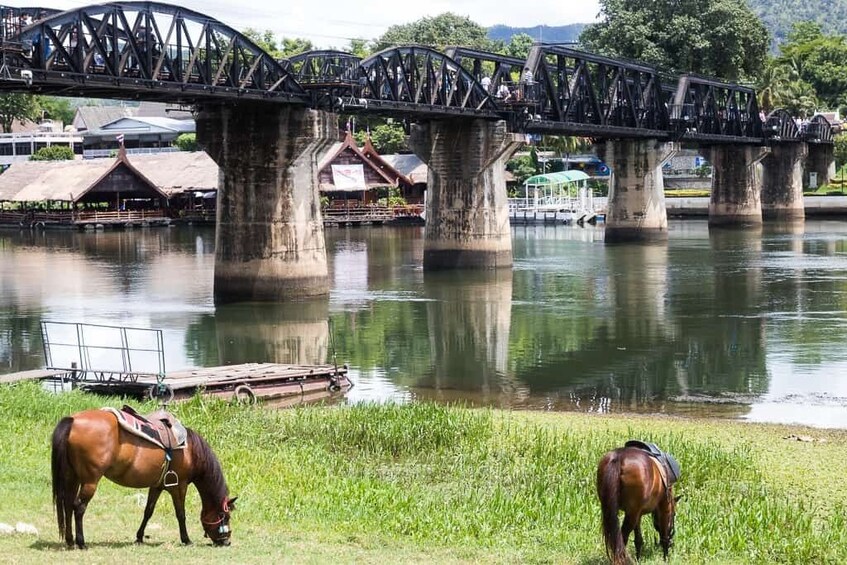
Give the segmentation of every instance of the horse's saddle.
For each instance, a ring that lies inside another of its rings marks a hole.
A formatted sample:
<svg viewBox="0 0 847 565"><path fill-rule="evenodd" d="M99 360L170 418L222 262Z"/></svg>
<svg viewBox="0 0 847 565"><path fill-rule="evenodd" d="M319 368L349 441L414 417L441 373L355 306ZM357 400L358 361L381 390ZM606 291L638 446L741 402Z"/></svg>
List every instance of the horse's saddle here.
<svg viewBox="0 0 847 565"><path fill-rule="evenodd" d="M132 407L125 405L119 410L111 407L105 407L101 409L115 415L121 428L134 435L146 440L167 451L185 448L187 439L187 431L180 421L171 414L163 410L159 410L146 416L139 415Z"/></svg>
<svg viewBox="0 0 847 565"><path fill-rule="evenodd" d="M670 454L661 450L656 444L645 442L638 440L630 440L625 443L625 447L632 447L644 450L661 464L666 471L669 485L673 484L678 480L681 475L681 469L677 460Z"/></svg>

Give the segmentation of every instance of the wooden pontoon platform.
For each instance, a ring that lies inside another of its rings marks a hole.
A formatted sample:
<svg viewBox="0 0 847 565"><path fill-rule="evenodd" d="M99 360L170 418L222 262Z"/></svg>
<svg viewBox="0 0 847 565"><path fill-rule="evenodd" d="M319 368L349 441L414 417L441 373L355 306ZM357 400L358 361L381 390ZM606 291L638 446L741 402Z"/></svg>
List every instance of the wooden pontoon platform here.
<svg viewBox="0 0 847 565"><path fill-rule="evenodd" d="M347 367L328 365L298 365L267 363L248 363L236 365L192 369L167 373L163 381L165 392L159 395L166 401L171 398L178 400L190 397L197 393L228 399L253 402L258 398L279 398L304 395L324 391L332 393L345 391L353 386L347 377ZM103 394L132 396L137 398L151 397L158 392L158 379L152 375L137 375L130 379L99 379L79 375L75 381L82 389ZM20 380L57 378L68 372L40 370L1 376L3 382L14 382Z"/></svg>

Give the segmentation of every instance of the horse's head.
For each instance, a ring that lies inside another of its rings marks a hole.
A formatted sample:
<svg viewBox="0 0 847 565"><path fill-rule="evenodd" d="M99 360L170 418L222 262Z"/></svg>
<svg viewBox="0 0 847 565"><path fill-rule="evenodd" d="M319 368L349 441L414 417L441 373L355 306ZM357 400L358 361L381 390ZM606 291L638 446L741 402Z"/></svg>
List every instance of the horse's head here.
<svg viewBox="0 0 847 565"><path fill-rule="evenodd" d="M201 520L206 537L210 538L215 546L229 546L231 542L231 537L232 531L230 525L231 514L235 507L236 497L231 498L225 497L220 507L204 511L201 515Z"/></svg>
<svg viewBox="0 0 847 565"><path fill-rule="evenodd" d="M675 520L676 504L682 497L682 495L674 497L673 492L673 486L670 486L664 500L653 514L653 523L660 536L660 543L662 547L665 559L667 559L669 550L673 544L673 540L675 533Z"/></svg>

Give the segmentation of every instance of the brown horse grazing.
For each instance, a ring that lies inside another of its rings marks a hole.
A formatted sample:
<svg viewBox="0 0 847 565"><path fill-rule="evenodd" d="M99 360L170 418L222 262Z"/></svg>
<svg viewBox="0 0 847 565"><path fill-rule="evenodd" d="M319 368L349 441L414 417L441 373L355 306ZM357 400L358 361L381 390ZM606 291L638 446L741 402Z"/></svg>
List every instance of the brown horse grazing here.
<svg viewBox="0 0 847 565"><path fill-rule="evenodd" d="M219 461L207 443L199 434L189 428L186 449L174 450L169 468L178 475L178 485L165 487L163 483L163 471L165 467L165 451L119 427L116 416L104 410L88 410L64 418L57 424L52 437L52 488L59 529L70 549L74 545L72 517L76 526L76 545L84 550L83 518L88 504L94 495L99 481L103 476L120 485L133 488L149 488L144 516L136 535L136 541L142 544L146 526L153 513L158 499L163 490L168 490L173 500L182 543L191 544L185 524L185 497L189 483L195 484L202 500L201 521L206 536L216 545L230 545L230 514L234 508L235 498L230 499Z"/></svg>
<svg viewBox="0 0 847 565"><path fill-rule="evenodd" d="M626 546L630 532L635 531L636 557L641 559L643 540L640 523L642 514L651 513L654 526L658 532L665 560L673 542L676 502L680 499L673 496L673 482L678 472L678 464L671 458L676 466L673 471L664 461L637 447L624 447L605 453L599 464L597 474L597 488L602 510L602 526L607 554L614 565L623 565L627 563ZM619 525L618 514L621 510L625 513L622 529Z"/></svg>

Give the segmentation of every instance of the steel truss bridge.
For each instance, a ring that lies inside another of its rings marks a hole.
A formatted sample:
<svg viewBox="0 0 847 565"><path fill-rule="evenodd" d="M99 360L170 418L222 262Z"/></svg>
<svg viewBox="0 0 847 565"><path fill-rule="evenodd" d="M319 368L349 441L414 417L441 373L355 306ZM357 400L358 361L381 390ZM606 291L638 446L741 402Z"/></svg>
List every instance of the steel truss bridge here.
<svg viewBox="0 0 847 565"><path fill-rule="evenodd" d="M597 55L559 45L535 44L526 60L460 47L449 48L443 53L424 46L412 45L389 48L364 59L339 51L312 51L279 62L239 32L213 18L185 8L156 2L117 2L61 11L38 7L20 8L0 7L0 91L21 91L43 94L164 101L188 105L247 100L297 105L341 113L380 115L417 120L453 118L464 119L507 120L514 132L580 136L598 139L655 139L713 144L832 143L832 127L821 115L800 127L784 109L761 117L754 89L697 75L668 76L645 64Z"/></svg>

